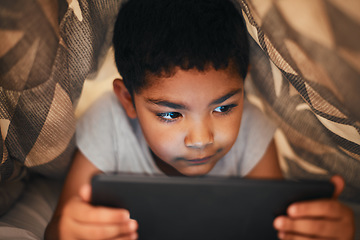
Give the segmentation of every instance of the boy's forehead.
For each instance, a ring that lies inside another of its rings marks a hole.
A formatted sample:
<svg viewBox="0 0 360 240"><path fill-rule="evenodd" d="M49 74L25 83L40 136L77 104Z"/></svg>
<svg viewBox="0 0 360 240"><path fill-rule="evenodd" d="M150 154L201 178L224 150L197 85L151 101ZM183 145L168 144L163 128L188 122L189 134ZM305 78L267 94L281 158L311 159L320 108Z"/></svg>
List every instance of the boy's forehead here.
<svg viewBox="0 0 360 240"><path fill-rule="evenodd" d="M179 100L184 99L190 99L199 100L206 99L210 101L213 98L221 97L232 92L243 92L243 81L241 76L237 73L232 72L228 69L224 69L216 70L212 68L204 71L200 71L195 69L186 70L178 69L171 76L161 77L154 75L149 75L147 87L143 88L137 95L141 95L146 99L154 99L157 101L173 99Z"/></svg>
<svg viewBox="0 0 360 240"><path fill-rule="evenodd" d="M214 69L214 67L210 65L204 69L200 70L196 68L188 69L183 69L180 67L173 67L170 71L166 72L161 72L161 74L154 74L148 71L145 76L145 85L143 89L151 88L158 86L162 84L166 81L171 81L179 77L181 73L189 73L195 76L204 74L210 75L215 74L220 72L223 73L221 80L225 82L230 78L234 79L238 79L242 84L244 80L239 72L233 63L229 63L229 64L226 68ZM209 77L209 81L213 80Z"/></svg>

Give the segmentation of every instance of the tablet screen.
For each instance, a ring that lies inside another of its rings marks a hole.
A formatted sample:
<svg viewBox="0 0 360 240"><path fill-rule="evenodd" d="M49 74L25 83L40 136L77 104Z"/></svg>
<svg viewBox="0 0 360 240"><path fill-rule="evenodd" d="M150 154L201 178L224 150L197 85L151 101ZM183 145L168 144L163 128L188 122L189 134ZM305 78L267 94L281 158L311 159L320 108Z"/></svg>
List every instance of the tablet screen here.
<svg viewBox="0 0 360 240"><path fill-rule="evenodd" d="M331 197L334 189L333 185L329 182L308 181L300 182L281 180L258 180L238 178L203 177L181 177L147 176L116 174L102 174L92 177L92 204L113 207L128 209L132 218L138 221L139 225L138 233L140 240L186 240L252 239L277 239L277 234L273 227L273 221L276 216L284 214L287 206L295 201L299 201Z"/></svg>

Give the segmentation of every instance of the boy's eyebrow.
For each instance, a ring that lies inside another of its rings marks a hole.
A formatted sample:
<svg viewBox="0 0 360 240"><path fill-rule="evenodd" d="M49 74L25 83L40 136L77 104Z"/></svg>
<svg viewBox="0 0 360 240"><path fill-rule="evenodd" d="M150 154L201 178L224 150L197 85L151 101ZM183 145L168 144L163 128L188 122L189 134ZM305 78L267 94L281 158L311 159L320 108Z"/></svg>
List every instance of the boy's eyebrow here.
<svg viewBox="0 0 360 240"><path fill-rule="evenodd" d="M158 99L153 99L149 98L145 100L150 103L174 109L183 110L187 110L190 109L186 106L182 104L171 102L166 100ZM210 104L211 105L215 105L220 104L228 99L233 96L242 92L242 89L240 88L235 90L234 90L217 99L213 100Z"/></svg>
<svg viewBox="0 0 360 240"><path fill-rule="evenodd" d="M215 105L220 104L228 99L233 96L242 92L242 89L240 88L235 90L234 90L219 98L212 101L210 105Z"/></svg>
<svg viewBox="0 0 360 240"><path fill-rule="evenodd" d="M158 99L160 100L152 99L147 99L146 101L150 103L166 107L174 109L184 110L188 110L188 107L182 104L174 103L169 101Z"/></svg>

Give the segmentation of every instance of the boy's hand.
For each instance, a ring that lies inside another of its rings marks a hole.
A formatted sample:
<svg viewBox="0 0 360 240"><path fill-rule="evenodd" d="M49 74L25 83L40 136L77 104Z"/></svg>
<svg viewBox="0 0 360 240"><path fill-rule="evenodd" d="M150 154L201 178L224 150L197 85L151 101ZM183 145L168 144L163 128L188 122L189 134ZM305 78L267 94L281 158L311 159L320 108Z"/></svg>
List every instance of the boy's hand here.
<svg viewBox="0 0 360 240"><path fill-rule="evenodd" d="M64 207L58 223L59 238L68 240L77 239L118 239L124 240L137 239L137 222L131 219L128 211L124 209L119 209L93 206L89 204L90 200L91 187L89 185L85 185L80 190L80 197L75 197L68 201L65 207Z"/></svg>
<svg viewBox="0 0 360 240"><path fill-rule="evenodd" d="M283 239L303 240L312 239L330 239L353 240L355 228L354 225L354 218L352 210L346 206L342 204L336 199L342 191L344 187L344 180L339 176L334 176L331 180L335 186L335 191L333 199L325 199L309 201L299 202L290 205L287 210L288 216L279 216L274 221L274 226L277 231L278 229L278 238Z"/></svg>

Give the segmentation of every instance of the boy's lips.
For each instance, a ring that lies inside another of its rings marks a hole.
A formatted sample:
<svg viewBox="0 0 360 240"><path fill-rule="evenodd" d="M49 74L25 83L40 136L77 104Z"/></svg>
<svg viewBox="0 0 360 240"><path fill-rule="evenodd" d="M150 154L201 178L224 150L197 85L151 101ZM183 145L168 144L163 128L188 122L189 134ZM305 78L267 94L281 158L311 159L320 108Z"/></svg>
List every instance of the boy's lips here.
<svg viewBox="0 0 360 240"><path fill-rule="evenodd" d="M191 165L195 165L202 164L206 163L212 160L214 156L218 154L223 149L218 149L215 154L209 155L205 157L195 158L189 158L179 157L174 160L179 161L185 161L191 164Z"/></svg>
<svg viewBox="0 0 360 240"><path fill-rule="evenodd" d="M203 164L211 160L211 159L214 155L210 156L204 158L192 159L185 160L194 165L200 164Z"/></svg>

